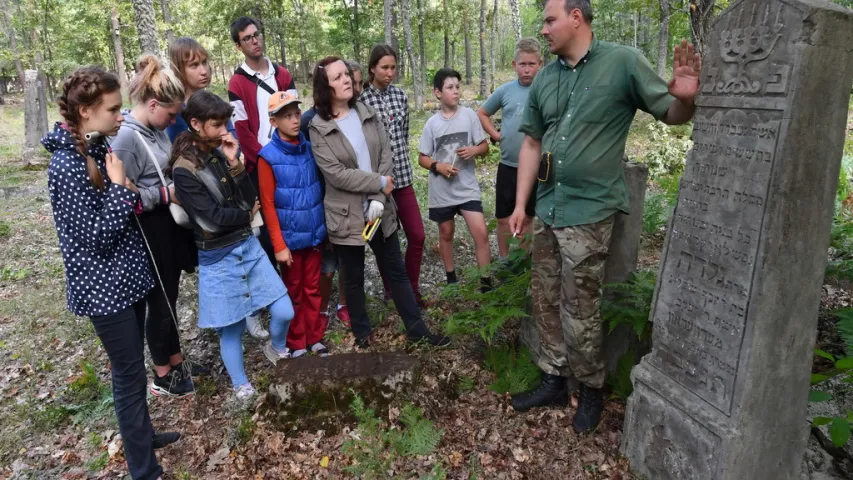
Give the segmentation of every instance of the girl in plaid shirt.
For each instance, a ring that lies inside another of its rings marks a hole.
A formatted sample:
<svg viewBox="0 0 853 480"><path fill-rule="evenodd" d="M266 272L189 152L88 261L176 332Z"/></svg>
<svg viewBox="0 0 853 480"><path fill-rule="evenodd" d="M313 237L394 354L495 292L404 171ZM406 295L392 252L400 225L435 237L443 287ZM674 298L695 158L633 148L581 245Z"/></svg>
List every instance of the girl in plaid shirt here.
<svg viewBox="0 0 853 480"><path fill-rule="evenodd" d="M391 84L396 75L397 63L397 54L389 45L379 44L372 49L368 67L368 79L359 100L374 108L382 120L389 137L394 161L394 177L395 188L392 194L397 206L398 215L408 242L405 258L405 269L419 305L423 308L424 304L419 289L419 279L425 239L424 227L420 210L413 186L413 175L409 147L409 115L407 94L400 88ZM389 297L389 284L385 281L385 299Z"/></svg>

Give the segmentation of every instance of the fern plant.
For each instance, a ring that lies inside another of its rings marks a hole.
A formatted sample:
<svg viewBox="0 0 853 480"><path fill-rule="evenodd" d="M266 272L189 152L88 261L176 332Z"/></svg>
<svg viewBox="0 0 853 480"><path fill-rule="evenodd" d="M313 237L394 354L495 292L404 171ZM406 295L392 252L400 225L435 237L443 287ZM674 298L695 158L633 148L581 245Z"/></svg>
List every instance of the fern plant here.
<svg viewBox="0 0 853 480"><path fill-rule="evenodd" d="M601 316L611 332L619 326L625 324L630 326L639 339L646 340L651 334L651 325L649 319L656 282L656 272L648 270L634 271L625 282L605 285L601 305Z"/></svg>
<svg viewBox="0 0 853 480"><path fill-rule="evenodd" d="M433 452L440 442L444 434L443 430L436 428L433 422L425 418L422 410L409 403L405 405L398 420L407 428L389 433L390 441L400 455L407 456L428 455Z"/></svg>
<svg viewBox="0 0 853 480"><path fill-rule="evenodd" d="M534 387L540 378L539 368L534 364L531 353L525 348L515 348L509 345L505 345L500 347L494 348L487 352L485 367L496 375L496 379L488 388L498 394L514 394L529 390Z"/></svg>
<svg viewBox="0 0 853 480"><path fill-rule="evenodd" d="M441 441L445 431L436 428L433 422L425 418L422 410L409 403L405 405L400 414L399 421L404 428L400 429L384 429L380 420L373 409L367 407L361 397L353 391L353 399L350 408L358 423L354 431L353 437L345 441L342 447L342 452L352 459L352 464L343 469L358 478L371 479L386 478L395 461L401 457L423 456L430 455ZM446 476L441 465L436 465L430 478L445 478Z"/></svg>

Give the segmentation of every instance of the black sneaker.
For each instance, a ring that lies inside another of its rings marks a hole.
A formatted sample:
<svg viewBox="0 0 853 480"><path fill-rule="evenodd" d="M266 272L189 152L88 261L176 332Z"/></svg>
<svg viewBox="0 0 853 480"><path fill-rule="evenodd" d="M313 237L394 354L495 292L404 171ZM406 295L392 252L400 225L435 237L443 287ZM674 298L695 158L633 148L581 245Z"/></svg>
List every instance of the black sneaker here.
<svg viewBox="0 0 853 480"><path fill-rule="evenodd" d="M176 442L181 438L181 434L178 432L163 432L165 433L154 434L153 441L153 449L160 449Z"/></svg>
<svg viewBox="0 0 853 480"><path fill-rule="evenodd" d="M188 377L205 376L210 375L211 371L208 367L190 360L185 360L179 364L172 367L172 368L181 372L184 377Z"/></svg>
<svg viewBox="0 0 853 480"><path fill-rule="evenodd" d="M450 338L446 336L437 334L430 333L419 338L411 339L409 341L410 344L418 344L423 343L427 344L431 346L440 348L449 347L452 343Z"/></svg>
<svg viewBox="0 0 853 480"><path fill-rule="evenodd" d="M356 338L355 342L355 346L360 350L362 350L369 349L373 343L371 338L369 337L365 337L367 338Z"/></svg>
<svg viewBox="0 0 853 480"><path fill-rule="evenodd" d="M578 433L584 433L595 429L600 421L602 410L603 412L603 394L602 389L591 388L581 384L579 392L579 402L578 407L572 422L573 429Z"/></svg>
<svg viewBox="0 0 853 480"><path fill-rule="evenodd" d="M568 404L568 395L567 382L565 377L547 374L543 374L541 384L534 389L511 396L511 404L513 409L518 412L525 412L535 407L546 406L555 406L566 407Z"/></svg>
<svg viewBox="0 0 853 480"><path fill-rule="evenodd" d="M162 396L181 397L194 393L194 387L191 379L183 375L182 371L173 368L165 375L161 378L154 371L154 379L150 386L151 393L156 396Z"/></svg>

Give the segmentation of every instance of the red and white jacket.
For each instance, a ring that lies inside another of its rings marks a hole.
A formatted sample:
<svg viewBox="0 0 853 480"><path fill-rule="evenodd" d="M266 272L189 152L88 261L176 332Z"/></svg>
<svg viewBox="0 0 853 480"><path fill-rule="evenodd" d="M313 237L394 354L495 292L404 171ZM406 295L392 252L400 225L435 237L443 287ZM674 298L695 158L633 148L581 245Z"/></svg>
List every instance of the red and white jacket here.
<svg viewBox="0 0 853 480"><path fill-rule="evenodd" d="M245 159L245 168L250 174L256 170L258 154L262 146L258 140L258 131L260 127L259 108L257 101L257 90L261 87L251 79L235 70L235 74L229 79L228 90L229 100L234 109L232 119L236 132L238 142ZM287 69L274 63L275 73L275 79L277 86L277 91L295 90L296 88L293 77Z"/></svg>

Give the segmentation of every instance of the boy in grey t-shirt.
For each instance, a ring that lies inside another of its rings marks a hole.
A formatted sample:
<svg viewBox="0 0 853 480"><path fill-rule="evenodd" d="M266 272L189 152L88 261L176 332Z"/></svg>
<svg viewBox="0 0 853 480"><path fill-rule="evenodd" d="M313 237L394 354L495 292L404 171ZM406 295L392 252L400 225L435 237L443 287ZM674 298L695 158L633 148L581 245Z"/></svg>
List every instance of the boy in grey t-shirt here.
<svg viewBox="0 0 853 480"><path fill-rule="evenodd" d="M455 70L445 68L436 72L434 79L434 93L440 102L440 110L426 122L419 146L419 164L430 171L428 200L429 218L439 224L439 241L440 253L445 267L448 283L455 283L457 279L454 264L453 240L455 229L455 214L462 215L473 238L477 263L481 268L489 265L490 259L488 236L479 189L475 173L475 159L486 155L489 149L485 133L476 114L469 107L459 106L459 98L461 75ZM484 292L491 289L490 277L483 277L481 288Z"/></svg>

